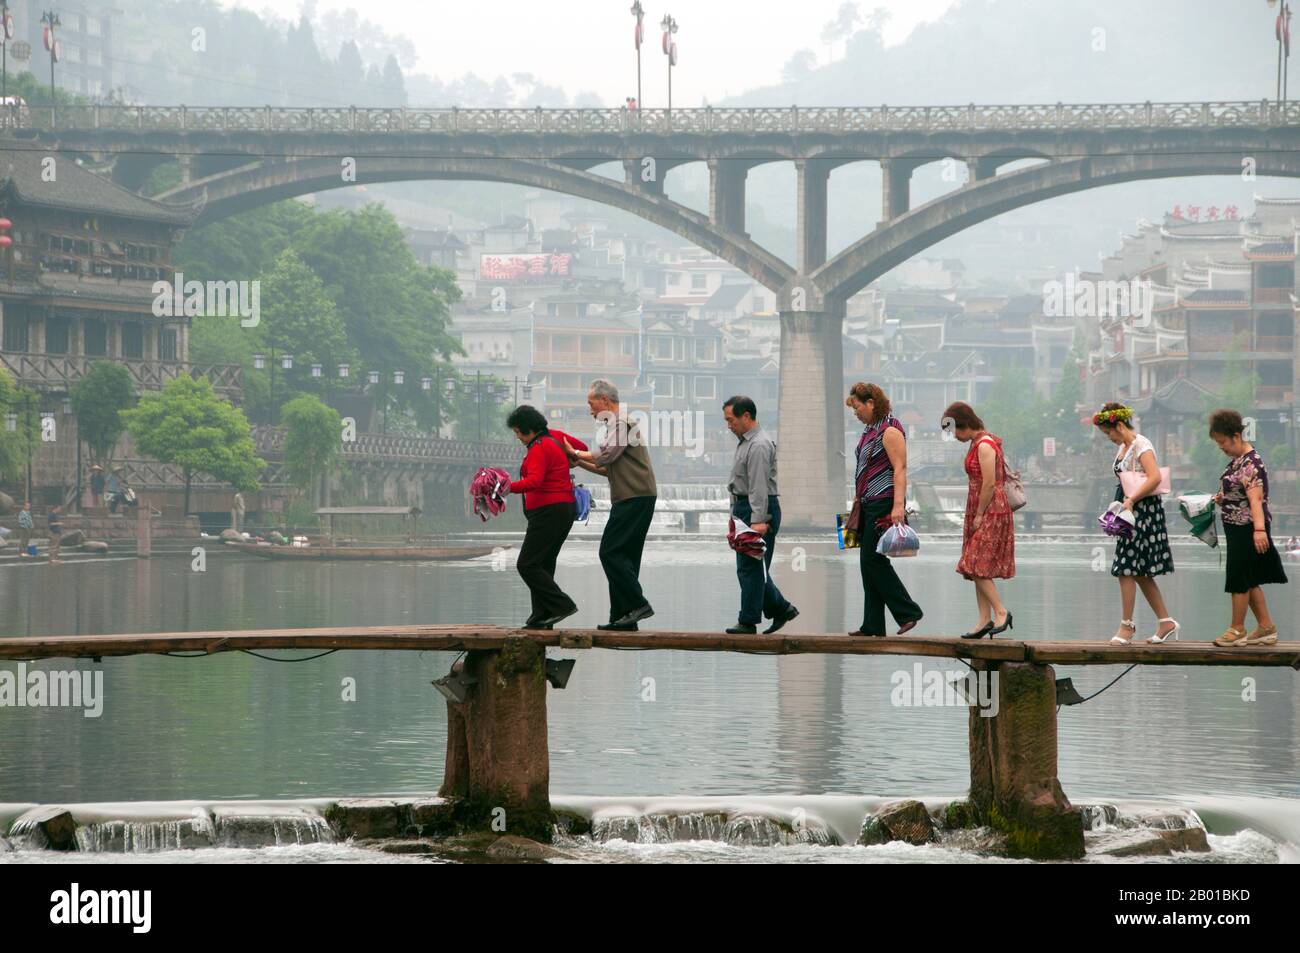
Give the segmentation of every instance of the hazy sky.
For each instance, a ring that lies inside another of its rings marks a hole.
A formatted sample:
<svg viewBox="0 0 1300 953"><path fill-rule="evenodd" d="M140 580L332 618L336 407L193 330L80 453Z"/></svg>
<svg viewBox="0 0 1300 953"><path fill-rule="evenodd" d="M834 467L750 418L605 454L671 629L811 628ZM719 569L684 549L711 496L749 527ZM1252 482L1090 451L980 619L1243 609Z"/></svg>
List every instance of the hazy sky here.
<svg viewBox="0 0 1300 953"><path fill-rule="evenodd" d="M561 0L549 4L530 0L445 0L424 3L408 0L317 0L316 11L353 9L391 34L408 36L421 57L414 70L446 80L471 71L485 78L522 72L563 88L570 97L581 91L595 92L609 106L635 94L636 71L631 0ZM796 50L810 47L824 64L829 51L820 38L823 26L834 17L844 0L644 0L646 41L642 48L644 104L660 106L666 97L666 58L661 50L659 23L666 11L677 20L678 65L673 74L673 102L688 106L719 99L778 81L783 65ZM920 23L937 18L957 0L861 0L861 12L883 7L891 14L884 33L887 45L900 42ZM302 7L302 0L237 0L228 4L296 19ZM837 59L843 56L843 42L833 49Z"/></svg>

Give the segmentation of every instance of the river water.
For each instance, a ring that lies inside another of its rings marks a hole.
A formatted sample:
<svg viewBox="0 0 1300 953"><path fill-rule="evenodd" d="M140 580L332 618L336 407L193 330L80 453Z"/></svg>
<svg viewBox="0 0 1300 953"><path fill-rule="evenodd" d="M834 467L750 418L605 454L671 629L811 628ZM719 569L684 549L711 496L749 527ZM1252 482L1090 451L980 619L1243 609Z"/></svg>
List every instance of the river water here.
<svg viewBox="0 0 1300 953"><path fill-rule="evenodd" d="M594 813L706 812L710 803L777 815L802 802L832 827L850 828L877 798L960 798L968 786L966 708L896 705L891 698L897 673L913 674L916 660L902 657L773 656L594 650L581 652L568 689L549 694L551 785L555 800ZM446 724L444 704L428 683L448 671L451 653L345 652L290 665L234 653L200 658L147 657L35 663L46 669L82 668L103 671L103 712L93 719L74 709L0 708L0 821L7 805L303 799L433 792L441 781ZM1074 803L1163 804L1193 808L1207 822L1216 859L1294 860L1300 837L1300 682L1292 669L1148 667L1136 668L1097 699L1059 711L1060 781ZM445 564L281 563L223 551L210 553L205 572L193 572L189 555L48 566L10 563L0 567L4 635L23 635L467 622L517 625L529 610L511 558ZM1104 537L1020 537L1016 577L1002 587L1019 639L1109 639L1121 613ZM738 598L732 552L713 534L649 543L641 577L657 614L643 629L718 630L735 620ZM788 632L842 632L857 627L863 602L855 558L818 539L781 539L773 574L801 613ZM898 562L900 572L927 614L919 634L957 634L975 622L972 588L953 571L959 547L954 539L927 539L919 557ZM1212 640L1228 622L1219 554L1191 540L1175 546L1176 573L1160 581L1186 639ZM617 839L583 848L598 859L747 859L753 855L822 860L836 852L814 847L738 848L715 842L632 844ZM575 536L562 553L558 579L582 607L575 624L604 622L608 604L594 536ZM304 861L372 854L339 845L310 844L243 858ZM1292 640L1300 586L1267 589L1283 638ZM1087 696L1124 671L1119 666L1060 669ZM874 859L954 859L953 851L894 847L844 850ZM1155 630L1152 615L1139 598L1139 634ZM959 670L955 660L932 660L923 670ZM162 857L214 860L210 851L189 851ZM313 653L269 653L285 659Z"/></svg>

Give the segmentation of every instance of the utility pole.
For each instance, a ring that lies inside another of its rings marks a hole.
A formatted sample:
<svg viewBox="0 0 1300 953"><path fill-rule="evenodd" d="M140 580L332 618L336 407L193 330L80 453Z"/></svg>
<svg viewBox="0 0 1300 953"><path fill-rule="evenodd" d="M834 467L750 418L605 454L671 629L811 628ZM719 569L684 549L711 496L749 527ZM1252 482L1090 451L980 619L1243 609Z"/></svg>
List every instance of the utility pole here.
<svg viewBox="0 0 1300 953"><path fill-rule="evenodd" d="M642 74L641 51L643 39L643 26L644 10L640 0L635 0L629 12L636 18L635 35L635 45L637 60L637 98L636 102L638 112L643 107L642 90Z"/></svg>
<svg viewBox="0 0 1300 953"><path fill-rule="evenodd" d="M43 35L46 48L50 55L51 126L56 125L56 105L55 72L54 67L60 56L61 50L56 34L56 28L61 26L61 21L57 13L51 10L42 15L41 22L45 24Z"/></svg>
<svg viewBox="0 0 1300 953"><path fill-rule="evenodd" d="M677 60L677 51L675 42L672 38L678 30L677 21L670 15L666 14L660 24L663 30L662 49L668 59L668 111L671 112L672 104L672 70Z"/></svg>

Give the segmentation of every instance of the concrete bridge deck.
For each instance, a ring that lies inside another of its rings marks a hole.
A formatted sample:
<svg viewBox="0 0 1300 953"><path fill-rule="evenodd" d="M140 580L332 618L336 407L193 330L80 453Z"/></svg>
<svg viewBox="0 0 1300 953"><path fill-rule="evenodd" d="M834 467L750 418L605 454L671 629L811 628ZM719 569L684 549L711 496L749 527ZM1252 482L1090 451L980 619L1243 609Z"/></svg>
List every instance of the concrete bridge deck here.
<svg viewBox="0 0 1300 953"><path fill-rule="evenodd" d="M871 638L834 634L727 635L722 633L667 631L612 632L593 629L529 630L497 626L449 625L272 629L264 630L16 637L0 637L0 659L97 658L173 652L214 654L231 651L280 649L422 651L498 651L523 642L564 649L675 650L781 655L806 654L895 655L1043 664L1097 665L1136 664L1155 665L1290 666L1300 671L1300 642L1280 642L1273 646L1216 647L1211 641L1118 646L1105 642L1043 640L965 639L939 636Z"/></svg>

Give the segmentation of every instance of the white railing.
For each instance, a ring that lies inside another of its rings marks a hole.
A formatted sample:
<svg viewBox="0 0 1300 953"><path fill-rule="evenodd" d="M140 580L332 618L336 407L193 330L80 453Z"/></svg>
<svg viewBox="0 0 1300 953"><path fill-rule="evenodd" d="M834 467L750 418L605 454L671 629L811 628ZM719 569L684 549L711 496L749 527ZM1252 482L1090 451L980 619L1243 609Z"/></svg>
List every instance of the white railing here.
<svg viewBox="0 0 1300 953"><path fill-rule="evenodd" d="M328 133L553 134L765 134L846 133L884 131L953 131L1267 127L1300 125L1300 101L1279 103L1265 99L1252 101L1129 103L838 107L705 108L628 110L621 108L561 109L509 109L314 107L206 107L91 104L44 106L9 106L0 108L0 128L127 131Z"/></svg>

